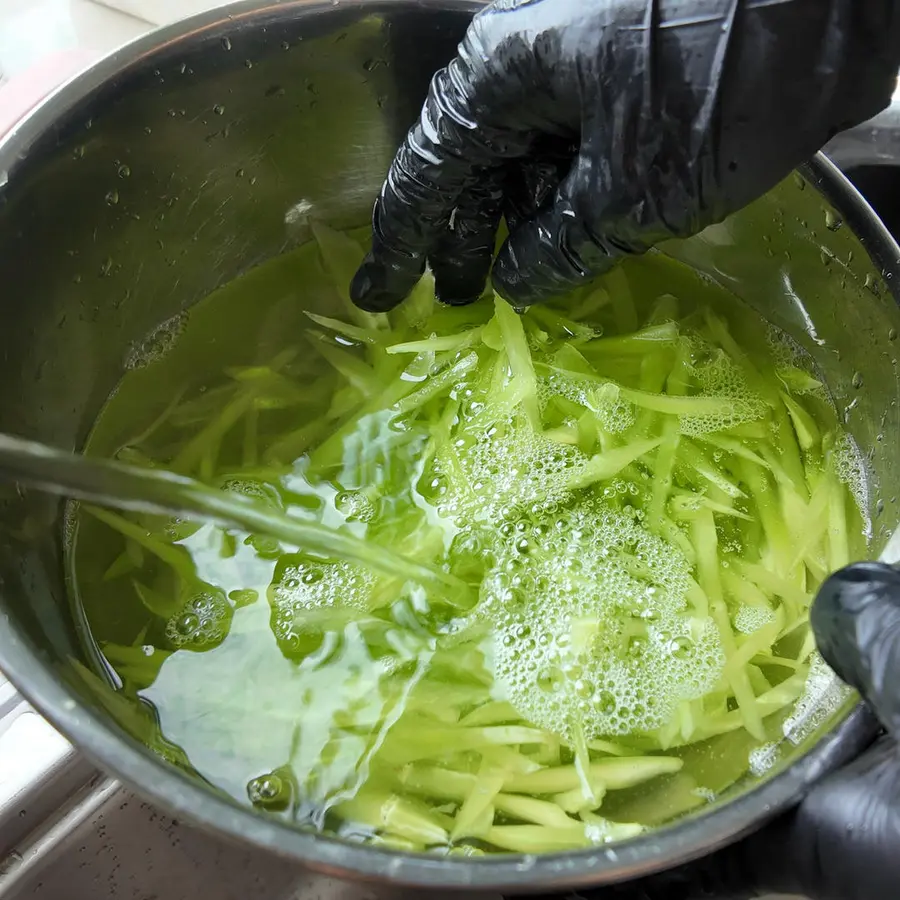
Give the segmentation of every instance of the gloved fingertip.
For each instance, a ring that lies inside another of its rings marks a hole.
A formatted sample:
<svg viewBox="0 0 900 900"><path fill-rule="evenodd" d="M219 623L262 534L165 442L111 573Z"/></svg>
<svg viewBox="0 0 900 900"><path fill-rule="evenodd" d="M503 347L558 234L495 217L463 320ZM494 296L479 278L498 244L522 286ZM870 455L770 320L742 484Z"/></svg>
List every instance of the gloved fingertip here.
<svg viewBox="0 0 900 900"><path fill-rule="evenodd" d="M500 296L516 309L523 309L545 299L534 281L523 277L515 249L508 239L501 248L494 262L491 274L491 280L493 288Z"/></svg>
<svg viewBox="0 0 900 900"><path fill-rule="evenodd" d="M810 617L818 648L826 662L845 681L865 694L871 690L872 657L886 641L900 640L900 573L892 566L876 562L861 562L849 566L831 575L820 588L811 608Z"/></svg>
<svg viewBox="0 0 900 900"><path fill-rule="evenodd" d="M449 294L436 290L436 299L441 303L448 306L458 307L472 304L480 298L481 292L473 294L460 295L459 293L453 292Z"/></svg>
<svg viewBox="0 0 900 900"><path fill-rule="evenodd" d="M463 257L457 260L433 260L432 268L435 278L435 294L439 302L451 306L464 306L476 301L483 293L490 263L490 256L485 259Z"/></svg>
<svg viewBox="0 0 900 900"><path fill-rule="evenodd" d="M363 263L352 279L349 290L351 300L358 308L371 313L380 313L389 311L399 304L403 298L396 296L384 288L384 278L379 275L379 267L370 256Z"/></svg>

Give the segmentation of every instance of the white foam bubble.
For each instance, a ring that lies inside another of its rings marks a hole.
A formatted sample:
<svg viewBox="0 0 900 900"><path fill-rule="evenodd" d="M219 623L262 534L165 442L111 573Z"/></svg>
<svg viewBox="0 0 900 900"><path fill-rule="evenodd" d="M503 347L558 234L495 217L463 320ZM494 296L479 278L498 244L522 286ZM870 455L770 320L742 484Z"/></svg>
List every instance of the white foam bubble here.
<svg viewBox="0 0 900 900"><path fill-rule="evenodd" d="M571 741L575 721L589 738L652 730L668 723L680 701L699 698L714 687L725 661L712 620L691 618L685 598L690 581L688 564L677 549L640 528L633 517L590 498L552 516L500 523L506 541L497 550L496 563L483 584L481 613L490 617L495 630L494 660L496 681L524 718Z"/></svg>
<svg viewBox="0 0 900 900"><path fill-rule="evenodd" d="M857 443L849 433L843 432L836 443L833 453L833 460L835 471L839 479L847 485L863 520L867 538L871 539L872 534L871 519L869 506L868 473L865 459Z"/></svg>
<svg viewBox="0 0 900 900"><path fill-rule="evenodd" d="M751 751L748 758L749 768L750 772L757 777L760 777L772 770L779 758L780 754L780 745L777 743L767 743Z"/></svg>
<svg viewBox="0 0 900 900"><path fill-rule="evenodd" d="M277 638L290 644L304 629L304 618L311 610L344 608L365 609L375 581L374 576L357 566L344 562L330 563L305 562L286 568L280 581L275 584L269 594L274 613L273 628Z"/></svg>
<svg viewBox="0 0 900 900"><path fill-rule="evenodd" d="M738 632L749 635L773 621L774 613L769 607L761 606L741 605L734 619L734 625Z"/></svg>
<svg viewBox="0 0 900 900"><path fill-rule="evenodd" d="M174 345L185 329L187 324L187 313L181 313L165 321L152 330L143 340L132 346L125 360L125 368L130 369L135 369L143 367L163 357Z"/></svg>
<svg viewBox="0 0 900 900"><path fill-rule="evenodd" d="M743 373L737 364L721 349L713 346L698 336L690 336L692 374L701 388L699 396L717 397L731 401L730 408L714 414L681 416L679 420L682 433L695 436L726 429L761 418L766 413L766 406L762 398L750 388Z"/></svg>
<svg viewBox="0 0 900 900"><path fill-rule="evenodd" d="M452 458L440 457L435 461L434 473L440 482L436 489L444 488L438 507L444 516L464 522L475 520L493 520L511 508L537 513L551 509L569 497L568 482L589 458L576 447L555 442L535 432L530 425L515 415L498 422L493 422L472 439L461 438L453 444Z"/></svg>
<svg viewBox="0 0 900 900"><path fill-rule="evenodd" d="M814 652L810 660L811 665L804 692L796 702L793 713L783 724L783 732L786 738L794 744L799 744L828 721L845 701L852 695L852 689L840 681L818 653Z"/></svg>
<svg viewBox="0 0 900 900"><path fill-rule="evenodd" d="M194 595L188 600L179 611L168 620L166 627L166 636L176 648L204 649L214 646L222 641L226 635L232 615L231 607L225 598L219 595L205 592Z"/></svg>

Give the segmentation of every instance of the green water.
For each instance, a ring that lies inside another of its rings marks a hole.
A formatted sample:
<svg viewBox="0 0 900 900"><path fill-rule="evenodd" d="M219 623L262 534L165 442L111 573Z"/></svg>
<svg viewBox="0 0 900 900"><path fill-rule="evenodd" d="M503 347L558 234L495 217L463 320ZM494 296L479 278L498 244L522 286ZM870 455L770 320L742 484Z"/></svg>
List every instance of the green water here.
<svg viewBox="0 0 900 900"><path fill-rule="evenodd" d="M706 804L748 772L767 769L831 700L819 696L829 679L814 651L807 615L811 597L827 572L867 553L864 465L837 421L826 387L803 352L718 286L657 253L631 262L563 302L518 315L491 297L462 309L438 308L427 280L390 318L352 310L344 288L362 252L354 240L319 227L317 240L248 274L147 338L98 419L85 452L178 473L247 497L300 522L339 529L371 549L348 563L269 536L182 519L72 507L71 585L116 692L106 705L138 739L239 802L303 826L394 847L469 854L560 850L624 838ZM419 580L384 564L389 552L444 574Z"/></svg>

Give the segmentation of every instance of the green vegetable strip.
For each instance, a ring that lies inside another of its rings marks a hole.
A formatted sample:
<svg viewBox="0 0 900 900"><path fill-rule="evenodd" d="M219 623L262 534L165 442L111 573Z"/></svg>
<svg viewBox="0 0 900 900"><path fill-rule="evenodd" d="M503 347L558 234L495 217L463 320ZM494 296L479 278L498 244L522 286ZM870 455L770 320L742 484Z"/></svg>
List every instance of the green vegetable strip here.
<svg viewBox="0 0 900 900"><path fill-rule="evenodd" d="M82 510L132 540L167 564L187 583L195 581L196 577L192 562L183 549L166 544L154 537L144 528L112 512L89 505L84 505Z"/></svg>
<svg viewBox="0 0 900 900"><path fill-rule="evenodd" d="M662 441L656 455L652 497L649 510L649 525L658 533L664 533L663 517L672 482L680 440L680 429L678 419L666 419L663 424ZM669 374L666 384L667 391L670 396L676 396L683 393L687 355L686 344L682 341L678 345L674 364Z"/></svg>
<svg viewBox="0 0 900 900"><path fill-rule="evenodd" d="M677 297L670 293L666 293L659 296L653 305L647 319L647 326L660 325L672 322L674 323L678 321L680 303Z"/></svg>
<svg viewBox="0 0 900 900"><path fill-rule="evenodd" d="M318 315L305 309L304 314L313 322L338 334L360 343L373 344L378 341L378 333L374 330L347 323L340 320ZM387 352L392 352L390 347Z"/></svg>
<svg viewBox="0 0 900 900"><path fill-rule="evenodd" d="M353 799L347 800L335 807L335 811L343 818L361 823L379 830L384 830L410 840L427 846L446 843L449 837L447 831L438 824L434 817L411 802L400 797L365 787Z"/></svg>
<svg viewBox="0 0 900 900"><path fill-rule="evenodd" d="M627 334L635 332L638 328L638 317L627 275L622 266L616 266L606 274L605 278L612 304L617 330L620 334Z"/></svg>
<svg viewBox="0 0 900 900"><path fill-rule="evenodd" d="M829 507L828 526L829 566L832 571L836 571L848 565L850 561L849 543L847 529L846 506L846 490L843 485L838 484L832 494Z"/></svg>
<svg viewBox="0 0 900 900"><path fill-rule="evenodd" d="M805 474L800 453L793 427L784 404L779 402L775 409L775 418L777 429L777 444L781 462L795 489L805 500L808 496Z"/></svg>
<svg viewBox="0 0 900 900"><path fill-rule="evenodd" d="M792 394L819 394L824 395L825 391L823 383L812 376L807 372L794 366L778 367L775 374Z"/></svg>
<svg viewBox="0 0 900 900"><path fill-rule="evenodd" d="M441 758L453 753L477 750L496 744L508 744L512 745L547 742L549 736L541 730L519 726L487 726L489 727L444 729L430 727L426 730L395 728L385 742L381 752L385 759L394 764L400 764L426 759Z"/></svg>
<svg viewBox="0 0 900 900"><path fill-rule="evenodd" d="M723 597L719 574L716 530L712 512L702 509L692 522L692 532L698 553L697 566L699 583L709 598L711 614L718 628L726 659L730 661L735 655L736 650L734 636ZM765 740L765 733L751 686L744 668L730 668L726 665L726 674L748 732L760 741Z"/></svg>
<svg viewBox="0 0 900 900"><path fill-rule="evenodd" d="M804 409L800 403L784 392L780 392L780 396L787 409L799 443L802 450L807 451L821 444L821 434L812 416Z"/></svg>
<svg viewBox="0 0 900 900"><path fill-rule="evenodd" d="M399 783L405 790L418 794L444 800L464 801L472 794L479 782L477 776L436 766L415 763L403 767L399 774Z"/></svg>
<svg viewBox="0 0 900 900"><path fill-rule="evenodd" d="M733 416L739 412L741 401L725 397L703 396L676 396L669 394L660 394L628 388L620 385L621 396L640 407L664 414L689 417L712 416Z"/></svg>
<svg viewBox="0 0 900 900"><path fill-rule="evenodd" d="M761 719L779 712L797 700L805 692L807 673L803 671L791 677L764 694L755 698L754 703L759 718ZM710 719L700 724L692 736L692 742L698 742L745 727L745 721L741 710L734 710L716 718Z"/></svg>
<svg viewBox="0 0 900 900"><path fill-rule="evenodd" d="M188 473L194 470L211 447L217 447L225 435L251 408L255 399L255 391L251 388L247 388L239 393L222 411L219 416L210 422L183 447L169 466L173 471Z"/></svg>
<svg viewBox="0 0 900 900"><path fill-rule="evenodd" d="M132 584L136 593L144 607L152 614L166 620L178 613L182 605L179 598L170 594L161 594L142 584L136 580L132 580Z"/></svg>
<svg viewBox="0 0 900 900"><path fill-rule="evenodd" d="M535 431L541 431L540 415L538 410L537 381L531 355L520 316L500 297L494 297L495 317L501 332L513 379L521 386L521 403L527 417Z"/></svg>
<svg viewBox="0 0 900 900"><path fill-rule="evenodd" d="M726 664L726 672L736 671L749 665L752 659L760 653L769 649L776 641L783 628L785 618L783 609L779 609L775 615L773 621L761 627L751 634L744 637L735 651Z"/></svg>
<svg viewBox="0 0 900 900"><path fill-rule="evenodd" d="M352 301L349 294L349 286L364 257L362 247L349 236L315 220L310 220L310 227L319 249L326 269L344 306L345 312L360 326L367 329L378 329L388 324L387 316L363 312Z"/></svg>
<svg viewBox="0 0 900 900"><path fill-rule="evenodd" d="M569 818L557 804L543 800L524 796L500 793L494 798L494 805L497 810L514 818L551 828L567 828L577 823L573 819Z"/></svg>
<svg viewBox="0 0 900 900"><path fill-rule="evenodd" d="M590 750L618 757L625 756L636 756L636 752L621 744L605 740L593 740L588 742L588 746Z"/></svg>
<svg viewBox="0 0 900 900"><path fill-rule="evenodd" d="M597 808L604 791L596 791L592 782L590 767L591 763L589 751L580 721L575 720L570 723L570 728L573 736L572 747L575 757L574 765L580 781L580 789L584 800L590 804L590 808ZM545 821L541 822L537 824L551 824Z"/></svg>
<svg viewBox="0 0 900 900"><path fill-rule="evenodd" d="M364 397L369 398L377 393L379 386L378 379L373 368L357 357L335 346L328 345L324 340L317 340L313 339L310 343L314 349Z"/></svg>
<svg viewBox="0 0 900 900"><path fill-rule="evenodd" d="M678 771L684 763L677 757L655 756L640 757L626 757L598 760L590 763L589 774L593 790L602 794L604 790L616 790L638 785L664 774ZM512 776L504 784L504 793L547 794L558 794L581 789L581 779L574 765L545 769L529 774Z"/></svg>
<svg viewBox="0 0 900 900"><path fill-rule="evenodd" d="M468 727L503 724L521 721L521 717L512 705L505 701L494 701L484 704L466 715L460 721L460 725Z"/></svg>
<svg viewBox="0 0 900 900"><path fill-rule="evenodd" d="M764 459L739 441L717 433L697 435L698 440L743 459L765 468L770 468L769 463Z"/></svg>
<svg viewBox="0 0 900 900"><path fill-rule="evenodd" d="M792 609L805 609L809 607L812 599L811 595L798 588L794 584L759 564L743 562L738 562L738 567L747 578L761 589L781 598L789 604Z"/></svg>
<svg viewBox="0 0 900 900"><path fill-rule="evenodd" d="M832 497L835 492L832 480L826 476L821 479L811 498L803 520L795 531L794 557L791 564L791 570L799 565L812 547L821 541L828 531L829 521L829 509Z"/></svg>
<svg viewBox="0 0 900 900"><path fill-rule="evenodd" d="M400 414L406 414L419 408L431 400L452 389L458 381L478 366L478 357L475 352L471 352L449 368L444 370L433 377L422 387L402 398L395 405L396 411Z"/></svg>
<svg viewBox="0 0 900 900"><path fill-rule="evenodd" d="M721 490L727 495L733 498L745 497L746 495L737 484L732 481L690 440L683 440L679 446L678 461L692 468L715 487Z"/></svg>
<svg viewBox="0 0 900 900"><path fill-rule="evenodd" d="M760 607L771 610L771 604L767 596L756 584L743 578L735 572L733 567L721 570L721 576L725 589L738 603L752 607Z"/></svg>
<svg viewBox="0 0 900 900"><path fill-rule="evenodd" d="M765 534L767 549L778 572L785 579L790 573L790 538L776 499L776 493L766 472L742 460L740 468L744 482L748 487Z"/></svg>
<svg viewBox="0 0 900 900"><path fill-rule="evenodd" d="M480 770L473 787L456 815L451 837L454 841L479 831L478 824L488 808L501 809L498 795L502 787L505 775L483 760Z"/></svg>
<svg viewBox="0 0 900 900"><path fill-rule="evenodd" d="M596 783L592 788L591 794L587 797L583 787L555 795L554 800L555 804L565 812L574 815L586 811L592 811L600 808L605 792Z"/></svg>
<svg viewBox="0 0 900 900"><path fill-rule="evenodd" d="M704 311L704 317L710 332L714 339L722 348L740 367L750 387L770 405L774 405L777 401L776 391L762 375L746 354L734 340L726 323L708 307Z"/></svg>
<svg viewBox="0 0 900 900"><path fill-rule="evenodd" d="M464 349L473 345L481 336L483 328L479 326L459 334L436 336L425 339L394 344L386 348L387 354L414 354Z"/></svg>
<svg viewBox="0 0 900 900"><path fill-rule="evenodd" d="M652 325L632 333L619 336L599 338L591 341L582 347L582 352L589 355L594 354L616 356L644 355L650 353L659 352L659 345L673 345L680 334L676 322L670 321L664 323Z"/></svg>
<svg viewBox="0 0 900 900"><path fill-rule="evenodd" d="M607 480L615 476L629 465L647 454L660 445L662 438L656 438L645 440L639 440L627 445L597 454L590 459L579 472L572 477L569 482L569 488L574 489L587 487L599 481Z"/></svg>
<svg viewBox="0 0 900 900"><path fill-rule="evenodd" d="M594 846L595 841L589 835L585 825L581 823L575 823L565 828L550 828L533 825L509 826L495 826L487 833L487 841L502 849L521 854L534 854L556 852Z"/></svg>

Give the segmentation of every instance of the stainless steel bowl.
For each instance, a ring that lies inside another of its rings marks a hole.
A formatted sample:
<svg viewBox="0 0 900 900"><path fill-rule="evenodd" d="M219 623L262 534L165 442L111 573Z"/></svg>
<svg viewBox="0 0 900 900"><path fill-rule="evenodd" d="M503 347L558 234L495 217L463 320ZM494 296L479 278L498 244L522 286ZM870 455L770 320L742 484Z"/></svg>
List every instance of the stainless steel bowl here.
<svg viewBox="0 0 900 900"><path fill-rule="evenodd" d="M467 0L290 0L232 5L163 29L117 52L58 90L0 143L0 273L6 321L0 336L0 429L77 449L120 373L130 347L160 323L247 270L309 238L300 210L309 206L337 227L364 224L393 152L419 108L432 71L451 55L478 3ZM793 802L822 774L856 753L871 736L872 721L848 702L765 778L749 778L702 812L635 840L594 850L538 857L504 856L477 860L412 855L363 847L300 831L239 806L153 756L118 725L103 697L79 676L78 664L88 665L83 622L69 604L62 565L63 529L60 505L32 494L3 493L0 520L7 536L0 544L0 665L41 712L99 764L162 805L223 835L273 850L327 872L427 886L543 891L623 880L684 862L744 835ZM897 526L900 465L894 444L900 424L896 339L900 324L896 295L899 250L865 202L825 158L820 156L744 212L694 239L665 248L733 289L799 340L823 367L849 427L871 459L877 550Z"/></svg>

